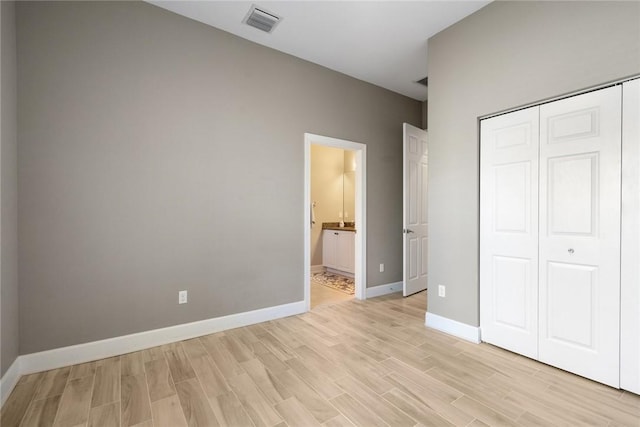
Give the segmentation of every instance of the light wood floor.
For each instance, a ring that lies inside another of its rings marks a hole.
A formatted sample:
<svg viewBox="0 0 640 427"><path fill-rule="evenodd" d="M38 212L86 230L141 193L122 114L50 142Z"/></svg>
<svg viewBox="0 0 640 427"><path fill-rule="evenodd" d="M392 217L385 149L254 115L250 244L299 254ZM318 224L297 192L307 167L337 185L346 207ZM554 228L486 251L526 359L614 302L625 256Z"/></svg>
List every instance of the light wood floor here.
<svg viewBox="0 0 640 427"><path fill-rule="evenodd" d="M311 282L310 287L311 288L310 295L310 305L312 309L321 305L334 303L338 302L352 300L354 296L345 293L328 287L323 285Z"/></svg>
<svg viewBox="0 0 640 427"><path fill-rule="evenodd" d="M426 295L422 293L403 299L398 294L364 301L353 300L319 306L309 313L193 339L112 358L22 377L2 411L2 427L47 425L68 426L265 426L388 426L441 425L478 426L489 425L557 425L640 426L640 397L592 382L486 344L474 345L428 329L424 325Z"/></svg>

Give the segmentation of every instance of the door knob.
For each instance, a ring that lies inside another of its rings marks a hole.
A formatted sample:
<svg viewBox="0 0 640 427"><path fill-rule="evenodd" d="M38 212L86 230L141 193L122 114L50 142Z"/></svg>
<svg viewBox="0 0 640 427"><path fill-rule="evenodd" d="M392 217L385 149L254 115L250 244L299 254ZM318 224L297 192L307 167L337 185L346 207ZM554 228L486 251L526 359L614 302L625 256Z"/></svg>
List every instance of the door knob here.
<svg viewBox="0 0 640 427"><path fill-rule="evenodd" d="M573 248L569 248L568 251L569 254L573 254L575 252Z"/></svg>
<svg viewBox="0 0 640 427"><path fill-rule="evenodd" d="M409 229L405 229L403 230L405 234L414 233L414 231Z"/></svg>

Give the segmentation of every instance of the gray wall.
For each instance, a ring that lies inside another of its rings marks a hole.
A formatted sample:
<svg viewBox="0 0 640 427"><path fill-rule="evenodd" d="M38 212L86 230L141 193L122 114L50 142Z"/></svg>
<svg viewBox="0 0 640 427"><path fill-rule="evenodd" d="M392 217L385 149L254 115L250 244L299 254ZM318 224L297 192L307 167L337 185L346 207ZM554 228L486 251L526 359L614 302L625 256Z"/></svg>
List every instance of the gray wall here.
<svg viewBox="0 0 640 427"><path fill-rule="evenodd" d="M16 359L19 353L18 276L17 205L17 170L16 67L16 47L15 6L14 2L2 1L0 5L0 28L1 36L0 59L1 63L0 80L0 92L1 96L0 115L1 140L0 149L0 316L0 376L2 376Z"/></svg>
<svg viewBox="0 0 640 427"><path fill-rule="evenodd" d="M494 2L428 40L429 99L428 108L430 149L429 156L429 232L430 236L429 269L430 273L429 312L472 325L479 325L478 274L479 171L478 116L578 90L616 79L640 73L640 2ZM447 285L446 299L437 297L437 284Z"/></svg>
<svg viewBox="0 0 640 427"><path fill-rule="evenodd" d="M368 232L368 287L398 281L402 278L401 159L402 121L420 125L421 103L258 45L142 2L20 2L17 7L18 40L19 234L21 354L303 300L303 189L304 131L367 143ZM177 305L177 291L189 289L189 304ZM376 271L380 261L388 265L386 273Z"/></svg>

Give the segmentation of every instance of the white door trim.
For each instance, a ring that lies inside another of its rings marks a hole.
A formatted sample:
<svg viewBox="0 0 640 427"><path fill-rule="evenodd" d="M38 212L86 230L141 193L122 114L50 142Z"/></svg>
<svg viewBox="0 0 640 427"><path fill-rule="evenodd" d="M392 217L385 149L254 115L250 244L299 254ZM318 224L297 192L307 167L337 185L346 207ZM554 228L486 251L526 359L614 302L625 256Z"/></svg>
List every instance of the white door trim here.
<svg viewBox="0 0 640 427"><path fill-rule="evenodd" d="M314 144L355 151L356 158L355 215L356 232L355 241L355 298L362 300L366 299L366 178L366 145L361 143L308 133L304 133L304 140L304 271L304 298L306 310L310 309L310 267L311 217L310 213L311 197L310 193L311 183L310 165L311 161L311 144Z"/></svg>

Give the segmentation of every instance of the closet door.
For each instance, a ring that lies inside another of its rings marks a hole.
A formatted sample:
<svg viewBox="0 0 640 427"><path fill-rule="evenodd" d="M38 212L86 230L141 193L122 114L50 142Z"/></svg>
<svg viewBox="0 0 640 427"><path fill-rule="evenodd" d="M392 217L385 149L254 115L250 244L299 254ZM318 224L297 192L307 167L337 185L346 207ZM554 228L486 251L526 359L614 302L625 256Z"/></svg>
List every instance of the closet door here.
<svg viewBox="0 0 640 427"><path fill-rule="evenodd" d="M619 385L620 248L621 142L621 88L617 86L542 105L540 109L540 174L539 313L540 319L539 360L558 367L615 387Z"/></svg>
<svg viewBox="0 0 640 427"><path fill-rule="evenodd" d="M480 268L481 329L482 340L533 358L537 358L538 332L538 217L538 129L539 106L483 120L481 126Z"/></svg>

